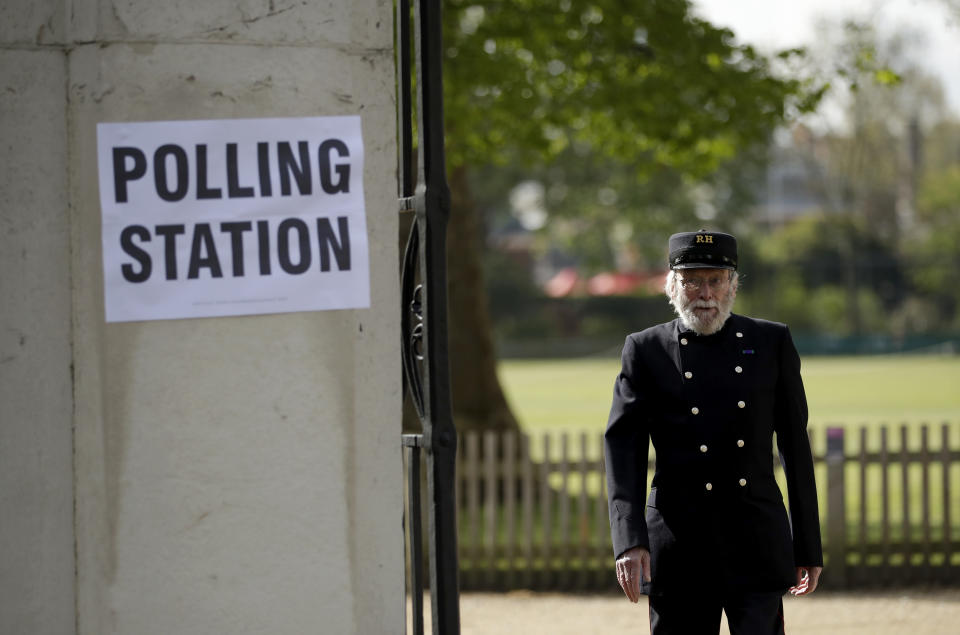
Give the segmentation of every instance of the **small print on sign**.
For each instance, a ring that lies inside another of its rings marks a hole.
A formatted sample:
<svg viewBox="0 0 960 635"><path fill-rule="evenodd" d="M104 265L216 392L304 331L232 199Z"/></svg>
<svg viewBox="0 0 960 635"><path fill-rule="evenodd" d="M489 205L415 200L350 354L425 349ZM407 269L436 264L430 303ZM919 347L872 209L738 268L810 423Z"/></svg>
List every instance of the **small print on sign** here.
<svg viewBox="0 0 960 635"><path fill-rule="evenodd" d="M363 148L360 116L120 123L100 123L97 127L106 319L111 322L362 308L369 307L369 260L363 189Z"/></svg>

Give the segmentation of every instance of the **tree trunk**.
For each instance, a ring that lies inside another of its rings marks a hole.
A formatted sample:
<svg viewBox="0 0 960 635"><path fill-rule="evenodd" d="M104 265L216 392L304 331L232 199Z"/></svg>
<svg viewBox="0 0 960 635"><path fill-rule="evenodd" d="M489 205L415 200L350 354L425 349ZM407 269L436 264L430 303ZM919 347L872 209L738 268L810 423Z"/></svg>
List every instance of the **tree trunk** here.
<svg viewBox="0 0 960 635"><path fill-rule="evenodd" d="M448 263L448 291L450 358L454 419L458 430L518 430L518 424L503 393L496 371L496 357L482 265L482 250L484 237L478 211L474 203L469 187L466 167L455 167L450 175L451 211L447 237Z"/></svg>

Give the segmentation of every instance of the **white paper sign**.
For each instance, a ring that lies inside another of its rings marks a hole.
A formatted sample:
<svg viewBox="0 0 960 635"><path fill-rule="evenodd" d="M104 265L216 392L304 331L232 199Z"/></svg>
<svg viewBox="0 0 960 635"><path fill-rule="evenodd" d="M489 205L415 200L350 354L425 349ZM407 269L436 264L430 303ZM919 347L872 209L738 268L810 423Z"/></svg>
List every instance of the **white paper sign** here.
<svg viewBox="0 0 960 635"><path fill-rule="evenodd" d="M363 189L363 148L360 116L344 116L97 124L106 318L110 322L360 308L369 307L369 260Z"/></svg>

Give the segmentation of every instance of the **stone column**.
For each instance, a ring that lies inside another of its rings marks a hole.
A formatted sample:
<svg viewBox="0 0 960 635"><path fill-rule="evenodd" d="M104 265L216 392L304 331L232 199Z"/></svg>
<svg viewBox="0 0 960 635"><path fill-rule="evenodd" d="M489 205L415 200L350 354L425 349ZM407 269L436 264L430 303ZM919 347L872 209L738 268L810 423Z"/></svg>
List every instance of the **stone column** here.
<svg viewBox="0 0 960 635"><path fill-rule="evenodd" d="M52 603L71 630L53 628L22 631L90 634L403 633L403 562L401 525L400 400L392 3L385 0L335 0L307 3L267 0L19 2L22 31L34 40L2 51L5 86L20 80L30 95L4 97L4 121L26 163L6 161L2 181L19 185L3 203L4 272L18 257L7 245L25 249L24 279L11 283L24 304L4 311L3 356L36 343L43 353L12 360L18 376L13 386L16 450L1 449L33 474L22 497L39 505L3 544L3 591L20 583L6 568L21 543L50 560L49 570L33 573L40 596L24 591L19 602ZM104 320L96 135L97 122L241 118L361 114L362 118L372 303L370 309L255 316L106 324ZM28 608L15 608L15 624L44 623ZM71 428L73 455L72 489L64 485L70 472ZM52 536L37 535L37 526L49 522ZM3 478L3 500L17 495ZM7 121L6 103L17 113Z"/></svg>
<svg viewBox="0 0 960 635"><path fill-rule="evenodd" d="M74 542L73 538L72 395L70 224L68 219L66 57L60 48L39 46L32 40L44 23L16 13L5 2L0 12L0 224L0 633L58 634L74 632Z"/></svg>

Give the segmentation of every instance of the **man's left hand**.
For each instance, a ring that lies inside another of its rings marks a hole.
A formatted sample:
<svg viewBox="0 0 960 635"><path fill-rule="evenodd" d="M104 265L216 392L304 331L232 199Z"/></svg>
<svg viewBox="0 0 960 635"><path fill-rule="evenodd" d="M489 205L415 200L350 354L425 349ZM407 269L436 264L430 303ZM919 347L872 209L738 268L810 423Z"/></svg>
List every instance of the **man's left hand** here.
<svg viewBox="0 0 960 635"><path fill-rule="evenodd" d="M811 593L816 589L823 567L816 566L812 567L796 567L796 585L790 588L789 591L793 596L803 596Z"/></svg>

